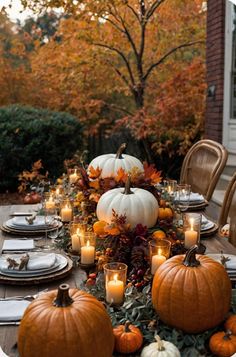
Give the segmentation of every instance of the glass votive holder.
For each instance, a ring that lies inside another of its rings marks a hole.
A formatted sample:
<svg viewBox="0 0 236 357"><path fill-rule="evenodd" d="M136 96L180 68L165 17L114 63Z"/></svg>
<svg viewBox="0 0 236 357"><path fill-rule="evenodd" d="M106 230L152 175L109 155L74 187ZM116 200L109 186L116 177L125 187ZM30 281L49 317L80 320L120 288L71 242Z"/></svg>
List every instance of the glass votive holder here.
<svg viewBox="0 0 236 357"><path fill-rule="evenodd" d="M81 241L86 231L87 226L85 225L87 224L78 223L74 221L73 220L70 224L70 232L72 247L72 251L78 254L80 252L81 246Z"/></svg>
<svg viewBox="0 0 236 357"><path fill-rule="evenodd" d="M51 209L56 209L56 205L55 196L54 192L45 192L43 196L43 208L48 209L46 210Z"/></svg>
<svg viewBox="0 0 236 357"><path fill-rule="evenodd" d="M188 249L192 247L192 246L200 243L201 220L202 218L201 214L195 213L184 213L183 216L183 224L184 242L185 248Z"/></svg>
<svg viewBox="0 0 236 357"><path fill-rule="evenodd" d="M150 257L151 273L152 274L154 275L159 266L165 262L170 256L171 244L171 242L165 239L154 239L156 240L151 240L149 243L149 253Z"/></svg>
<svg viewBox="0 0 236 357"><path fill-rule="evenodd" d="M166 179L168 180L164 180L163 183L164 190L170 195L172 196L176 190L177 182L178 181L174 180Z"/></svg>
<svg viewBox="0 0 236 357"><path fill-rule="evenodd" d="M64 190L63 186L59 185L57 185L54 189L54 195L57 202L58 202L64 198Z"/></svg>
<svg viewBox="0 0 236 357"><path fill-rule="evenodd" d="M62 200L60 204L60 213L61 221L64 223L68 223L72 221L73 219L73 203L68 199L64 199L66 200Z"/></svg>
<svg viewBox="0 0 236 357"><path fill-rule="evenodd" d="M111 304L114 305L119 305L123 303L127 276L127 268L128 268L126 264L117 262L111 262L113 263L108 263L104 265L105 286L106 296L106 301Z"/></svg>
<svg viewBox="0 0 236 357"><path fill-rule="evenodd" d="M78 173L78 169L76 168L70 168L69 170L68 168L67 174L68 172L68 176L69 184L75 184L77 181L79 177Z"/></svg>
<svg viewBox="0 0 236 357"><path fill-rule="evenodd" d="M92 232L84 232L84 234L81 234L80 237L81 255L81 259L80 261L81 265L93 265L95 261L96 243L96 235Z"/></svg>

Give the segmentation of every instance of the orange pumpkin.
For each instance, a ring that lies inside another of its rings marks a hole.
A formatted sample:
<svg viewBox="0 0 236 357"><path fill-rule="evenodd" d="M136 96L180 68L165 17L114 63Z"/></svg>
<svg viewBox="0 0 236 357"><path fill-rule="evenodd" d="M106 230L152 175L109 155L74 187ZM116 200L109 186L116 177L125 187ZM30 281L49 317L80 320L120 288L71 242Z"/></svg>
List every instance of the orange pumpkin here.
<svg viewBox="0 0 236 357"><path fill-rule="evenodd" d="M143 340L143 336L140 330L140 329L133 325L128 321L123 325L119 325L113 328L113 331L115 339L115 350L120 353L127 354L132 353L136 351L142 346Z"/></svg>
<svg viewBox="0 0 236 357"><path fill-rule="evenodd" d="M106 233L104 229L107 225L108 224L104 221L96 221L93 225L93 230L95 234L100 235L105 235Z"/></svg>
<svg viewBox="0 0 236 357"><path fill-rule="evenodd" d="M154 277L152 288L152 301L154 306L162 321L171 326L182 330L188 333L196 333L204 331L214 327L223 321L229 311L231 299L231 282L223 266L209 257L202 255L194 256L198 246L194 246L187 252L186 256L182 255L175 256L169 259L160 266Z"/></svg>
<svg viewBox="0 0 236 357"><path fill-rule="evenodd" d="M167 207L161 207L160 209L159 207L158 216L159 220L169 219L173 217L173 212L171 208Z"/></svg>
<svg viewBox="0 0 236 357"><path fill-rule="evenodd" d="M152 238L159 239L164 239L166 238L166 234L165 232L161 230L156 230L158 231L154 231L152 235L154 237Z"/></svg>
<svg viewBox="0 0 236 357"><path fill-rule="evenodd" d="M226 330L230 330L234 336L235 334L236 336L236 315L234 314L230 316L229 316L226 321L224 326Z"/></svg>
<svg viewBox="0 0 236 357"><path fill-rule="evenodd" d="M113 331L110 319L103 305L93 296L77 289L69 289L69 284L61 284L58 291L54 290L41 295L29 305L24 314L19 328L18 341L18 346L20 357L50 357L54 356L67 357L95 357L111 357L114 345L114 340Z"/></svg>
<svg viewBox="0 0 236 357"><path fill-rule="evenodd" d="M236 353L236 336L233 336L229 330L227 333L223 332L218 332L212 335L209 342L209 347L213 354L220 357L229 357Z"/></svg>

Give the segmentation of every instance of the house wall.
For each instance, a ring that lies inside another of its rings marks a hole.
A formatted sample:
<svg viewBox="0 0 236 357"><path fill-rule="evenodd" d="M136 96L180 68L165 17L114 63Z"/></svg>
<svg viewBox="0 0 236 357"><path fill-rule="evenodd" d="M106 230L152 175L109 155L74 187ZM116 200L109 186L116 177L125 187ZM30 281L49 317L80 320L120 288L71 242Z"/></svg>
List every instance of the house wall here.
<svg viewBox="0 0 236 357"><path fill-rule="evenodd" d="M207 93L205 123L205 138L211 139L222 143L223 106L224 71L224 45L225 23L225 0L208 0L207 5L207 29L206 52L206 71L207 69L206 77L208 88ZM213 89L213 92L209 89Z"/></svg>

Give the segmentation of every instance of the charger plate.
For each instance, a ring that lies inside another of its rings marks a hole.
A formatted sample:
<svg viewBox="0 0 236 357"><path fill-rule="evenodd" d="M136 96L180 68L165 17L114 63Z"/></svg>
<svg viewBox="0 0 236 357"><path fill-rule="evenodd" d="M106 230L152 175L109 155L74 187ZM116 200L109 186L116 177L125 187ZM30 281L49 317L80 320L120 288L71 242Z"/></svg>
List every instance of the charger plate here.
<svg viewBox="0 0 236 357"><path fill-rule="evenodd" d="M200 239L209 238L209 237L215 235L213 234L217 233L218 229L219 229L219 225L218 224L213 222L214 223L213 227L207 230L204 230L200 232Z"/></svg>
<svg viewBox="0 0 236 357"><path fill-rule="evenodd" d="M68 257L63 255L63 256L67 261L67 263L64 268L50 272L48 272L48 274L32 276L6 276L2 274L0 274L0 283L4 284L21 285L35 285L43 283L55 281L65 277L66 276L71 273L73 267L73 263L71 259Z"/></svg>
<svg viewBox="0 0 236 357"><path fill-rule="evenodd" d="M206 200L202 201L204 202L195 203L193 202L189 204L187 211L195 211L204 209L207 205L208 207L209 202Z"/></svg>

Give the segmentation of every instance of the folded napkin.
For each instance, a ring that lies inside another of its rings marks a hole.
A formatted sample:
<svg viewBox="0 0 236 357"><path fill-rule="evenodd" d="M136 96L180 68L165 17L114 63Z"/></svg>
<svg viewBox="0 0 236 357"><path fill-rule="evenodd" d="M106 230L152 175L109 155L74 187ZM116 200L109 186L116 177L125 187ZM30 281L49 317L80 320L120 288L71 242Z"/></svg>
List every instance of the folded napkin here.
<svg viewBox="0 0 236 357"><path fill-rule="evenodd" d="M30 250L34 248L34 240L32 239L25 240L21 239L7 239L9 240L4 240L2 248L2 251L7 250L15 250L13 251L20 250Z"/></svg>
<svg viewBox="0 0 236 357"><path fill-rule="evenodd" d="M198 193L191 192L190 195L190 202L204 202L204 196Z"/></svg>
<svg viewBox="0 0 236 357"><path fill-rule="evenodd" d="M22 317L26 308L27 308L30 303L30 301L24 300L1 300L0 303L0 321L19 321Z"/></svg>
<svg viewBox="0 0 236 357"><path fill-rule="evenodd" d="M54 253L44 254L46 253L33 253L28 255L30 256L27 267L28 272L29 271L48 269L54 266L56 262L56 254ZM7 258L9 258L13 259L19 264L21 259L23 255L16 254L18 255L10 255L12 256L6 255L1 257L0 260L0 271L4 272L9 271L8 267L9 263L8 264ZM17 269L13 271L17 271Z"/></svg>
<svg viewBox="0 0 236 357"><path fill-rule="evenodd" d="M43 228L46 226L45 219L45 217L43 216L36 216L32 224L29 224L25 217L16 217L12 218L12 219L10 223L15 226L22 227L28 226L38 228L44 227Z"/></svg>
<svg viewBox="0 0 236 357"><path fill-rule="evenodd" d="M230 258L228 259L230 260L225 263L226 269L233 270L235 270L236 268L236 255L229 254L223 253L223 256L226 258ZM206 255L218 262L221 263L221 260L222 254L208 254Z"/></svg>

